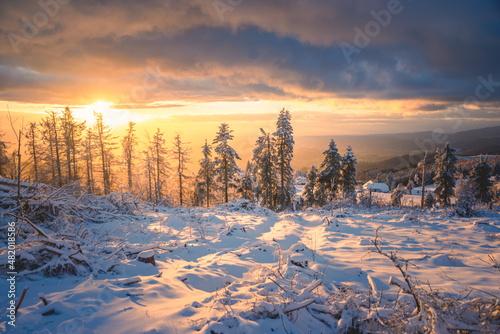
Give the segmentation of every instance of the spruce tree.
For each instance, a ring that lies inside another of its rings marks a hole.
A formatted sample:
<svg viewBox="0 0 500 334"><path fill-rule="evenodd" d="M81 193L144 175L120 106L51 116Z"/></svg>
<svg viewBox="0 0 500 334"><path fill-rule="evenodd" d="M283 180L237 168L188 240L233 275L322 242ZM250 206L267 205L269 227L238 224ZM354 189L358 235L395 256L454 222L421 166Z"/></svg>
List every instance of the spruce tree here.
<svg viewBox="0 0 500 334"><path fill-rule="evenodd" d="M310 207L314 206L317 204L316 195L316 190L318 178L318 169L314 166L312 166L307 176L308 181L305 186L304 189L303 195L305 204L306 205Z"/></svg>
<svg viewBox="0 0 500 334"><path fill-rule="evenodd" d="M333 200L337 195L339 188L340 177L342 157L339 153L334 140L332 139L327 150L323 152L324 156L324 159L321 165L321 171L318 176L318 184L316 194L316 198L318 205L322 206L328 201Z"/></svg>
<svg viewBox="0 0 500 334"><path fill-rule="evenodd" d="M474 166L471 172L470 179L474 188L476 189L476 197L479 201L487 204L491 202L493 198L492 191L492 183L490 177L492 171L492 167L481 157L480 161Z"/></svg>
<svg viewBox="0 0 500 334"><path fill-rule="evenodd" d="M356 180L356 166L357 161L352 151L352 147L349 145L345 154L342 160L342 165L340 181L340 190L342 191L344 198L354 198L355 194Z"/></svg>
<svg viewBox="0 0 500 334"><path fill-rule="evenodd" d="M291 125L291 115L288 110L282 109L278 117L276 131L274 135L276 139L276 154L278 174L278 189L277 199L280 204L280 209L284 210L292 205L292 201L295 194L295 188L293 176L293 169L291 166L291 162L293 158L293 150L294 144L293 133L293 129Z"/></svg>
<svg viewBox="0 0 500 334"><path fill-rule="evenodd" d="M249 160L244 174L241 180L241 184L238 190L238 191L241 195L241 197L248 200L253 201L254 197L255 188L254 185L255 182L253 172L254 168L251 163Z"/></svg>
<svg viewBox="0 0 500 334"><path fill-rule="evenodd" d="M449 206L450 204L450 199L454 194L456 168L455 164L457 160L455 153L459 150L452 148L447 142L442 149L437 152L435 164L436 174L434 178L436 188L434 193L440 205Z"/></svg>
<svg viewBox="0 0 500 334"><path fill-rule="evenodd" d="M260 129L262 136L259 137L256 143L256 146L253 152L254 172L257 178L257 185L256 193L258 201L263 205L271 209L275 209L275 201L277 189L277 177L275 143L275 139L271 134L267 133L262 129Z"/></svg>
<svg viewBox="0 0 500 334"><path fill-rule="evenodd" d="M233 140L232 130L229 130L229 125L225 123L222 123L219 128L216 137L213 141L213 145L215 145L215 151L217 155L214 162L215 169L218 181L222 184L223 188L224 201L226 204L229 200L228 192L230 184L234 179L235 175L241 171L237 165L235 159L241 160L235 150L229 145L229 141Z"/></svg>
<svg viewBox="0 0 500 334"><path fill-rule="evenodd" d="M211 146L207 142L205 139L205 144L202 149L203 158L199 162L200 168L197 177L197 189L195 193L199 202L203 205L204 200L205 201L207 209L210 205L211 199L215 198L213 195L215 186L214 177L215 173L212 158L212 150Z"/></svg>

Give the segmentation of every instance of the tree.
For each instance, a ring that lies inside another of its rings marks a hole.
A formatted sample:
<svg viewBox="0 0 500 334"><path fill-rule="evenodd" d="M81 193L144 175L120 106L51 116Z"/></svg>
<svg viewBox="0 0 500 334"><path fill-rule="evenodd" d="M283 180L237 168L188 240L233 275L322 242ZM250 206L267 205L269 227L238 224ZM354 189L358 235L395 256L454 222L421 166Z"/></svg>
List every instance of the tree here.
<svg viewBox="0 0 500 334"><path fill-rule="evenodd" d="M340 190L342 191L344 198L354 198L355 194L356 178L356 166L357 161L352 151L352 147L349 145L344 156L342 160L342 164L340 184Z"/></svg>
<svg viewBox="0 0 500 334"><path fill-rule="evenodd" d="M85 132L83 143L84 147L83 152L84 152L83 157L85 161L86 183L89 191L93 193L93 184L95 180L93 172L94 172L94 163L93 165L94 160L95 140L95 136L92 128L87 128Z"/></svg>
<svg viewBox="0 0 500 334"><path fill-rule="evenodd" d="M179 202L182 207L183 203L183 196L185 191L183 185L183 181L188 177L185 172L186 172L186 164L190 162L189 157L191 149L185 146L181 139L181 134L177 133L173 143L174 147L173 154L177 163L177 174L179 185Z"/></svg>
<svg viewBox="0 0 500 334"><path fill-rule="evenodd" d="M473 209L476 202L476 198L477 190L474 186L473 182L467 179L463 179L457 188L457 192L456 196L457 198L455 208L456 213L460 216L465 217L471 217L474 213Z"/></svg>
<svg viewBox="0 0 500 334"><path fill-rule="evenodd" d="M458 151L450 146L447 142L442 149L437 152L435 164L436 174L434 179L436 188L434 192L440 205L449 206L450 204L450 199L454 194L455 178L456 168L455 164L457 159L455 155Z"/></svg>
<svg viewBox="0 0 500 334"><path fill-rule="evenodd" d="M167 159L167 152L165 139L163 137L164 135L158 127L153 137L152 141L150 141L147 155L148 173L149 178L153 177L154 181L154 195L155 203L160 203L166 195L166 178L168 174L169 165Z"/></svg>
<svg viewBox="0 0 500 334"><path fill-rule="evenodd" d="M6 176L8 164L9 160L8 155L6 148L7 147L5 141L2 140L3 136L3 132L0 132L0 176Z"/></svg>
<svg viewBox="0 0 500 334"><path fill-rule="evenodd" d="M104 194L109 194L111 191L111 182L112 172L111 168L114 156L113 155L113 151L115 148L115 139L112 135L111 128L104 122L102 114L98 112L94 112L95 119L94 128L94 133L100 158L103 184L104 188Z"/></svg>
<svg viewBox="0 0 500 334"><path fill-rule="evenodd" d="M342 157L339 153L333 138L332 139L327 150L323 152L324 156L324 159L320 167L321 171L318 176L318 184L316 194L316 200L320 206L324 205L328 201L332 200L336 197L339 187Z"/></svg>
<svg viewBox="0 0 500 334"><path fill-rule="evenodd" d="M215 185L214 178L215 173L212 158L212 150L211 146L207 142L205 139L205 144L202 149L203 158L199 162L200 168L198 172L197 179L197 189L195 194L199 202L203 205L204 200L208 209L210 202L213 197L213 190Z"/></svg>
<svg viewBox="0 0 500 334"><path fill-rule="evenodd" d="M280 209L284 210L292 205L292 201L295 194L295 189L293 177L293 169L291 166L291 162L293 158L293 150L294 144L293 133L293 129L291 125L291 113L283 108L280 112L277 122L277 128L274 134L276 141L276 150L279 188L278 195L278 203L280 203Z"/></svg>
<svg viewBox="0 0 500 334"><path fill-rule="evenodd" d="M78 122L74 119L73 112L68 106L62 112L60 119L63 144L64 150L66 154L67 182L71 182L78 179L78 165L76 155L77 157L77 149L81 140L82 133L85 128L85 122Z"/></svg>
<svg viewBox="0 0 500 334"><path fill-rule="evenodd" d="M48 116L42 120L46 129L46 134L45 138L49 144L50 154L50 158L52 165L53 174L57 177L57 184L60 188L63 184L62 170L61 166L60 151L61 142L60 144L60 136L58 120L59 116L55 111L51 110L47 112Z"/></svg>
<svg viewBox="0 0 500 334"><path fill-rule="evenodd" d="M257 140L255 149L253 151L254 173L256 174L257 182L256 193L258 201L261 201L261 204L271 209L275 208L275 202L277 186L277 175L276 162L275 139L271 134L267 133L261 128L260 130L262 134Z"/></svg>
<svg viewBox="0 0 500 334"><path fill-rule="evenodd" d="M399 207L402 205L402 201L403 197L406 192L406 191L405 187L401 184L399 184L396 188L391 195L391 205L394 206Z"/></svg>
<svg viewBox="0 0 500 334"><path fill-rule="evenodd" d="M318 178L318 169L314 166L312 166L307 176L308 181L305 186L303 195L304 197L304 201L306 205L311 207L316 205L317 204L317 200L315 195L316 191L317 184Z"/></svg>
<svg viewBox="0 0 500 334"><path fill-rule="evenodd" d="M36 122L29 122L25 135L27 142L28 153L31 162L33 166L33 172L34 180L35 184L40 182L39 171L39 159L40 161L39 152L38 141L40 140ZM0 141L0 145L2 144Z"/></svg>
<svg viewBox="0 0 500 334"><path fill-rule="evenodd" d="M424 203L425 207L431 208L435 206L436 200L434 196L433 192L429 191L425 196Z"/></svg>
<svg viewBox="0 0 500 334"><path fill-rule="evenodd" d="M229 141L233 140L232 130L229 130L229 125L225 123L222 123L217 134L215 139L213 141L213 145L215 145L215 151L217 155L214 162L215 171L219 182L223 184L224 198L226 204L228 201L228 190L230 182L234 180L235 174L241 172L241 171L237 165L235 159L241 160L241 159L233 148L229 145Z"/></svg>
<svg viewBox="0 0 500 334"><path fill-rule="evenodd" d="M480 161L474 166L471 172L470 178L472 185L476 190L476 197L479 201L487 204L491 202L493 198L492 189L492 183L490 177L492 171L492 167L481 157Z"/></svg>
<svg viewBox="0 0 500 334"><path fill-rule="evenodd" d="M239 188L238 191L241 195L242 198L249 200L253 200L254 198L255 186L254 188L255 179L253 175L253 173L254 167L253 167L251 162L249 160L244 174L241 180L241 183Z"/></svg>
<svg viewBox="0 0 500 334"><path fill-rule="evenodd" d="M125 136L123 137L121 142L122 146L122 153L126 163L127 169L127 176L128 186L131 191L133 188L133 169L135 157L135 148L138 142L135 128L136 122L129 122L128 125Z"/></svg>

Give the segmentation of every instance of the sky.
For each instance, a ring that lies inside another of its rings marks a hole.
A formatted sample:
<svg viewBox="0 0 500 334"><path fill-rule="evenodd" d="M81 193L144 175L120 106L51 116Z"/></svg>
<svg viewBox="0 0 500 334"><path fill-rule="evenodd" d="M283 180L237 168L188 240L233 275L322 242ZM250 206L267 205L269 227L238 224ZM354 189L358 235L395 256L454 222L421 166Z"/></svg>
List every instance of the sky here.
<svg viewBox="0 0 500 334"><path fill-rule="evenodd" d="M16 1L0 0L0 116L5 129L7 109L28 119L39 117L46 110L70 106L80 118L90 121L93 110L101 111L112 126L120 127L130 120L149 128L159 126L182 132L195 141L214 133L221 122L228 122L240 136L258 135L260 127L272 129L279 109L286 108L292 112L294 130L297 135L338 135L429 131L437 127L449 132L500 124L500 1L420 0L305 1L301 0L194 0L190 1L130 0L64 0ZM461 128L450 126L456 118L460 119Z"/></svg>

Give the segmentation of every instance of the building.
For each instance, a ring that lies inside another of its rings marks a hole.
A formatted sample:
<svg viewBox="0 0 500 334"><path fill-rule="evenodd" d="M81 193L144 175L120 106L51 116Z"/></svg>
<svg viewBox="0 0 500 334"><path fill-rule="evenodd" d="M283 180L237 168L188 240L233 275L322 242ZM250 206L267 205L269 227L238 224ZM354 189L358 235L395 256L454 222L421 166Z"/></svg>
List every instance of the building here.
<svg viewBox="0 0 500 334"><path fill-rule="evenodd" d="M387 184L383 183L375 183L371 180L369 181L363 185L363 189L367 190L371 190L373 192L389 193L389 187Z"/></svg>
<svg viewBox="0 0 500 334"><path fill-rule="evenodd" d="M429 192L434 193L436 186L432 184L433 185L426 185L425 188L425 194L426 196ZM422 193L422 187L420 186L418 187L416 187L411 190L411 195L421 195Z"/></svg>

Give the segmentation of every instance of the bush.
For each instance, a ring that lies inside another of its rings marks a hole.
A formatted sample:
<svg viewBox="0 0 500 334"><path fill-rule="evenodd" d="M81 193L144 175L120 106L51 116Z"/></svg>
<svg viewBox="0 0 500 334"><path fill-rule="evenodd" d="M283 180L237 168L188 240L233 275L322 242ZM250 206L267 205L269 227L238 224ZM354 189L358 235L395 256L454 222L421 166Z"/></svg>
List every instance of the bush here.
<svg viewBox="0 0 500 334"><path fill-rule="evenodd" d="M402 202L403 195L405 194L406 190L406 188L401 184L399 184L391 196L391 200L390 203L393 207L394 206L400 207Z"/></svg>
<svg viewBox="0 0 500 334"><path fill-rule="evenodd" d="M424 199L424 203L425 207L432 208L436 204L436 200L434 195L433 192L428 192Z"/></svg>

